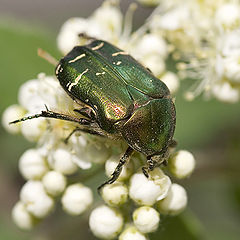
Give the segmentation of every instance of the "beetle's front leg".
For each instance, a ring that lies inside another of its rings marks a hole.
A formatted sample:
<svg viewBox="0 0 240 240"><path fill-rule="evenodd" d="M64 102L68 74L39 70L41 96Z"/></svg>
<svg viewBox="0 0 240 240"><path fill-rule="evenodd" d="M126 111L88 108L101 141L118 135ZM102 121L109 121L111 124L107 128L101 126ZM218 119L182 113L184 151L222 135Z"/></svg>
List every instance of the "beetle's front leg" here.
<svg viewBox="0 0 240 240"><path fill-rule="evenodd" d="M109 180L105 182L101 185L98 188L98 192L100 192L101 188L107 184L111 184L115 182L118 178L121 172L124 165L129 159L134 150L130 147L128 147L126 151L122 157L121 158L117 166L112 174L112 176Z"/></svg>
<svg viewBox="0 0 240 240"><path fill-rule="evenodd" d="M148 178L149 178L149 172L154 170L155 168L156 167L157 167L163 164L164 165L166 166L167 165L167 161L166 159L162 157L154 159L153 157L149 157L148 159L147 157L147 166L142 167L142 171L144 175Z"/></svg>

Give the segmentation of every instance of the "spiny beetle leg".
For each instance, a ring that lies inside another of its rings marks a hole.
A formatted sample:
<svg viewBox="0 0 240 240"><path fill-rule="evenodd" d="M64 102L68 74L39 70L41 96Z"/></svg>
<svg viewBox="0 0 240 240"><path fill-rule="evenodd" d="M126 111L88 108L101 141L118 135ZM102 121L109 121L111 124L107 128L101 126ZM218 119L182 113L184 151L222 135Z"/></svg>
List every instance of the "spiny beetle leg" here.
<svg viewBox="0 0 240 240"><path fill-rule="evenodd" d="M107 137L104 135L99 131L99 132L90 128L89 129L85 128L81 128L77 127L64 139L64 143L67 144L70 138L74 133L79 131L80 132L88 133L94 135L100 136L103 137Z"/></svg>
<svg viewBox="0 0 240 240"><path fill-rule="evenodd" d="M77 127L64 139L64 143L67 144L71 136L76 132L81 131L81 129Z"/></svg>
<svg viewBox="0 0 240 240"><path fill-rule="evenodd" d="M47 109L47 111L42 111L41 113L25 117L11 122L8 124L15 124L24 121L32 119L41 117L50 118L58 119L63 120L79 123L81 125L90 125L92 123L91 121L84 118L78 118L70 116L65 114L53 112Z"/></svg>
<svg viewBox="0 0 240 240"><path fill-rule="evenodd" d="M111 184L115 182L118 178L121 172L124 165L129 159L134 150L130 147L128 147L126 151L122 157L121 158L117 166L112 174L112 176L109 180L105 182L101 185L98 188L98 192L100 193L101 188L107 184Z"/></svg>
<svg viewBox="0 0 240 240"><path fill-rule="evenodd" d="M91 108L85 107L84 107L80 109L74 109L73 111L78 113L92 120L96 120L96 116L95 115Z"/></svg>

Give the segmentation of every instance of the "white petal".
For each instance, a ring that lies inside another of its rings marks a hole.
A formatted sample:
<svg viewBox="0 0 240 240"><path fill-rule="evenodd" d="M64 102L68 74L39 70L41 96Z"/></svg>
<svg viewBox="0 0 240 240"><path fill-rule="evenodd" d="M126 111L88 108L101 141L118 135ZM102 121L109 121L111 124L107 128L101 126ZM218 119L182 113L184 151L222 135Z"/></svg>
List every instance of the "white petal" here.
<svg viewBox="0 0 240 240"><path fill-rule="evenodd" d="M77 184L73 184L67 187L61 200L64 211L71 215L77 215L81 214L89 208L93 201L93 195L91 189L79 183L75 183Z"/></svg>
<svg viewBox="0 0 240 240"><path fill-rule="evenodd" d="M91 213L89 220L89 225L91 230L95 236L100 238L107 239L114 239L120 232L123 226L123 218L121 214L117 209L108 207L108 206L103 205L94 209Z"/></svg>

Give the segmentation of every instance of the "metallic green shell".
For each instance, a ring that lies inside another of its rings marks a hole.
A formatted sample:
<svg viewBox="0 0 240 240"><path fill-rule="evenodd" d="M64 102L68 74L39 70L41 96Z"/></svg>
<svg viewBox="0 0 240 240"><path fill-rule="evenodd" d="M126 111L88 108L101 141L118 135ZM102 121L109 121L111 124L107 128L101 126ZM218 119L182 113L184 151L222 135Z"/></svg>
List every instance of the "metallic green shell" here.
<svg viewBox="0 0 240 240"><path fill-rule="evenodd" d="M56 75L63 89L73 98L79 100L92 108L96 115L96 120L101 129L110 134L120 133L132 148L149 155L160 152L161 149L165 147L172 138L175 126L175 110L174 105L169 95L169 91L165 84L154 76L145 68L127 53L105 41L97 40L93 40L89 45L76 47L63 58L60 61L56 68Z"/></svg>
<svg viewBox="0 0 240 240"><path fill-rule="evenodd" d="M162 99L155 99L150 101L145 105L136 109L130 119L126 121L120 130L124 138L131 147L136 150L143 153L148 156L160 154L162 150L166 148L173 135L175 127L175 108L173 103L171 99L164 98Z"/></svg>

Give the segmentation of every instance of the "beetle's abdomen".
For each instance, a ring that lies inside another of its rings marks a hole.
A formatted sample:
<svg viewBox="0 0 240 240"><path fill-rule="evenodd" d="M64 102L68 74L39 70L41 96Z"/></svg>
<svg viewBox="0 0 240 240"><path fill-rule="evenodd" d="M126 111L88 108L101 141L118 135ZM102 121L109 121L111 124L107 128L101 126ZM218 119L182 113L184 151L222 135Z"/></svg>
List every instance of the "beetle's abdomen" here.
<svg viewBox="0 0 240 240"><path fill-rule="evenodd" d="M171 99L167 98L161 99L154 99L150 100L147 104L140 107L136 109L129 120L121 127L121 131L122 135L127 142L131 147L137 151L141 152L148 156L154 155L160 153L162 149L166 147L173 136L175 127L175 108L173 103Z"/></svg>

